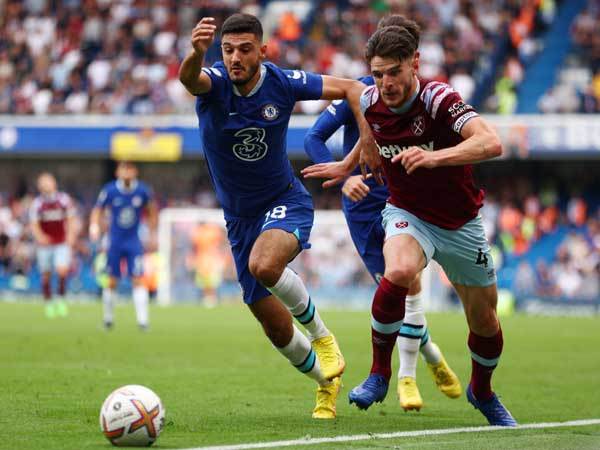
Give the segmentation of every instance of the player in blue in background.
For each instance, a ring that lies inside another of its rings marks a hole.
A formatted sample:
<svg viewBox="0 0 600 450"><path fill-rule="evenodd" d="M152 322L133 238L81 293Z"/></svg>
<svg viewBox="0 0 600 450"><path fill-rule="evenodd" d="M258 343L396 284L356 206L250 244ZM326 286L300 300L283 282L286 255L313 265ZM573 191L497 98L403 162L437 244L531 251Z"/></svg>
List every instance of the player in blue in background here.
<svg viewBox="0 0 600 450"><path fill-rule="evenodd" d="M426 361L438 388L451 399L459 397L462 390L459 380L447 364L439 348L432 340L428 331L422 305L420 275L411 286L406 301L406 309L404 321L398 337L398 347L400 363L397 391L401 407L405 410L420 410L424 404L416 383L416 367L419 350ZM386 186L380 185L371 177L364 181L358 168L345 181L342 188L342 200L343 210L353 242L368 271L377 283L384 272L383 242L385 237L381 213L385 206L389 193ZM343 125L343 152L345 156L351 152L358 139L358 131L354 117L346 101L335 101L320 115L316 122L306 135L304 143L306 152L314 163L327 163L335 161L325 142ZM400 15L392 15L382 19L377 28L394 25L405 27L418 41L420 32L418 24ZM360 79L364 84L374 85L373 77L369 76ZM326 182L328 186L334 183Z"/></svg>
<svg viewBox="0 0 600 450"><path fill-rule="evenodd" d="M107 209L110 213L110 222L108 239L107 268L109 279L109 284L102 292L104 311L104 327L109 330L113 325L113 316L114 290L121 275L121 263L125 259L127 267L127 274L132 278L133 286L133 301L135 306L137 322L141 330L147 329L149 323L148 312L149 293L142 280L144 248L140 239L139 230L142 217L145 211L148 226L150 230L150 242L155 242L157 222L157 209L152 197L151 190L142 182L137 179L138 171L134 163L122 161L117 164L116 175L117 179L106 184L101 191L90 218L90 237L93 242L97 242L101 234L103 214Z"/></svg>
<svg viewBox="0 0 600 450"><path fill-rule="evenodd" d="M265 61L266 47L262 41L262 26L255 16L235 13L224 22L221 31L223 61L202 69L204 55L214 39L216 28L213 18L203 18L192 31L192 50L180 66L180 79L190 93L197 96L196 112L198 116L201 139L209 170L218 198L224 210L228 234L245 302L260 323L271 342L297 369L318 382L317 403L313 413L313 418L332 419L336 416L335 405L345 363L334 337L324 325L301 279L286 265L303 249L309 248L308 241L314 214L311 197L293 173L286 151L286 137L289 119L297 100L348 98L353 111L357 116L363 145L375 146L369 128L360 112L359 97L364 87L363 83L293 70L283 70ZM305 336L293 323L292 315L304 326L309 336Z"/></svg>

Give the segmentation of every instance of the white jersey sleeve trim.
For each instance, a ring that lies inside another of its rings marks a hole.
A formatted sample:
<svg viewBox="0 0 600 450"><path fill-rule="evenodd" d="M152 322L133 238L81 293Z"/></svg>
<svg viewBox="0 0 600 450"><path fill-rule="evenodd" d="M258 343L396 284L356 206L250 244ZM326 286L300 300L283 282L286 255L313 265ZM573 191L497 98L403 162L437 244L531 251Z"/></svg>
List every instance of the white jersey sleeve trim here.
<svg viewBox="0 0 600 450"><path fill-rule="evenodd" d="M440 105L445 98L449 95L456 92L455 91L455 90L450 87L446 87L448 88L442 90L434 99L431 111L432 118L435 119Z"/></svg>
<svg viewBox="0 0 600 450"><path fill-rule="evenodd" d="M373 86L369 86L364 89L360 97L360 108L362 113L364 114L368 108L377 102L379 94L377 88L374 84Z"/></svg>
<svg viewBox="0 0 600 450"><path fill-rule="evenodd" d="M423 102L424 102L426 111L430 114L433 119L435 119L439 108L444 99L449 95L456 92L452 87L445 83L434 81L428 83L423 90L420 97Z"/></svg>

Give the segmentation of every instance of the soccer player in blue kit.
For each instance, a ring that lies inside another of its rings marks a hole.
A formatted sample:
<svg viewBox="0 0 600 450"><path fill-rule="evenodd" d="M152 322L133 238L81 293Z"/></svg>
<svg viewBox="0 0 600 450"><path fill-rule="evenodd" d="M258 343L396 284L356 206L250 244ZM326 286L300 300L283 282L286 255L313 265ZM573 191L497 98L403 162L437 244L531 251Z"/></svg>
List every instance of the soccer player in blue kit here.
<svg viewBox="0 0 600 450"><path fill-rule="evenodd" d="M458 398L462 391L458 378L448 365L438 346L433 342L429 334L421 300L421 281L419 276L411 286L406 301L406 313L398 338L398 350L400 362L398 373L398 397L401 407L405 410L420 410L424 403L416 383L417 359L419 351L423 356L439 390L450 398ZM367 269L377 284L385 271L383 255L383 243L386 234L381 223L381 213L390 194L386 186L379 185L372 177L364 180L360 174L360 169L356 168L352 174L346 179L342 188L342 206L354 245ZM347 155L351 152L358 139L358 131L354 117L346 101L335 101L321 114L304 139L304 149L314 163L327 163L333 161L333 157L325 142L341 127L344 126L343 154ZM378 28L394 25L406 28L419 41L420 29L416 22L397 14L385 17L378 23ZM371 75L360 80L369 86L375 84Z"/></svg>
<svg viewBox="0 0 600 450"><path fill-rule="evenodd" d="M100 238L102 214L106 209L110 210L109 247L107 254L107 266L109 278L109 284L102 292L104 312L104 325L107 330L112 328L113 322L114 289L121 274L121 263L124 258L127 264L127 274L132 277L133 287L133 301L135 306L137 322L140 329L146 330L149 324L148 310L149 294L142 281L143 269L143 257L144 249L139 236L139 229L144 211L147 215L147 222L150 229L151 241L155 239L157 223L157 209L152 197L151 191L147 185L137 179L138 171L136 165L127 161L120 161L117 166L116 172L117 180L108 183L102 188L95 206L92 211L90 219L90 238L94 242Z"/></svg>
<svg viewBox="0 0 600 450"><path fill-rule="evenodd" d="M416 369L419 350L423 356L439 390L450 398L458 398L462 391L459 379L448 365L439 348L431 339L422 307L420 275L411 286L406 299L406 311L403 323L398 336L398 348L400 364L397 391L400 404L404 410L420 410L424 404L416 382ZM371 177L364 181L357 167L345 181L342 188L342 198L343 210L353 242L368 271L377 283L384 273L385 269L383 253L383 245L385 234L382 224L382 213L389 195L387 187L379 184ZM352 151L358 139L358 130L352 113L346 101L335 101L322 113L306 135L304 143L306 152L314 163L328 163L334 160L326 142L340 127L344 126L343 145L343 152L346 156ZM380 20L378 28L395 25L404 27L419 41L420 29L417 23L400 15L390 15ZM359 80L366 84L373 85L374 81L372 75Z"/></svg>
<svg viewBox="0 0 600 450"><path fill-rule="evenodd" d="M309 247L308 241L314 214L311 197L294 174L286 154L286 137L289 120L296 101L316 99L348 99L361 131L361 142L365 145L375 145L368 127L360 112L359 96L365 86L358 81L341 79L294 70L283 70L265 61L266 47L262 42L262 26L256 17L246 14L234 14L224 21L221 31L221 45L223 61L202 69L204 55L214 39L216 28L213 18L203 18L193 30L191 39L193 48L180 67L180 80L190 93L197 96L196 108L203 148L217 197L224 210L228 235L235 261L244 301L261 325L270 341L295 367L318 383L316 406L313 411L313 418L334 419L336 414L335 406L345 362L334 337L322 321L301 279L287 265L301 250ZM308 333L308 338L293 324L292 315L302 324Z"/></svg>

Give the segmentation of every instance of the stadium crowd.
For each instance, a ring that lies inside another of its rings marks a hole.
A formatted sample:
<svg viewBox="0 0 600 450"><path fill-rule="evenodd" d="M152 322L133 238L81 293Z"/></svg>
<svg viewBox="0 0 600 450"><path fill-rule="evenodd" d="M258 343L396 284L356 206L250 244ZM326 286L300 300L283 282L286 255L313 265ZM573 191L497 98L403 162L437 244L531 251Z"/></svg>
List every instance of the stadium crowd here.
<svg viewBox="0 0 600 450"><path fill-rule="evenodd" d="M189 32L202 15L210 15L220 20L237 10L255 10L255 1L217 1L181 2L174 0L151 2L140 1L76 0L49 1L45 0L2 0L0 4L0 113L23 114L105 113L116 114L171 113L179 111L190 111L192 100L178 81L177 76L180 60L189 48Z"/></svg>
<svg viewBox="0 0 600 450"><path fill-rule="evenodd" d="M351 2L324 1L319 6L319 15L313 11L299 18L291 1L289 10L268 17L269 8L264 3L250 0L190 1L163 0L151 3L129 0L118 1L100 0L0 0L0 113L23 114L129 113L133 114L190 112L194 102L177 80L178 65L189 49L189 32L201 16L215 16L218 24L231 12L242 11L261 15L267 26L268 59L284 67L297 67L322 73L355 78L368 73L363 56L365 42L385 12L403 13L419 22L423 29L421 44L421 74L427 77L448 81L468 100L473 94L480 76L497 41L511 21L521 13L520 2L512 0L462 1L415 1L396 2L356 0ZM207 55L207 64L219 58L218 41ZM323 104L302 104L303 112L317 112Z"/></svg>
<svg viewBox="0 0 600 450"><path fill-rule="evenodd" d="M538 102L538 109L543 113L579 113L592 114L600 112L600 38L597 32L600 22L600 0L588 0L586 8L579 13L571 25L570 33L572 49L568 57L564 68L559 71L556 84L550 88Z"/></svg>

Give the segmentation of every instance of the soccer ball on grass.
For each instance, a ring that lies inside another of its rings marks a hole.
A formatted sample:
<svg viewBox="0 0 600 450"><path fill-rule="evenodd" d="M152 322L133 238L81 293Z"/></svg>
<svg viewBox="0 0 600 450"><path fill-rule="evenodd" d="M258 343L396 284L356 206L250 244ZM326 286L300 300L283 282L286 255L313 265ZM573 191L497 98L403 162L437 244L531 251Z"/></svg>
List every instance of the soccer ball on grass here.
<svg viewBox="0 0 600 450"><path fill-rule="evenodd" d="M165 410L159 397L149 388L139 385L127 385L117 389L111 393L103 403L100 413L100 424L101 430L107 439L115 446L149 446L157 439L164 425Z"/></svg>

